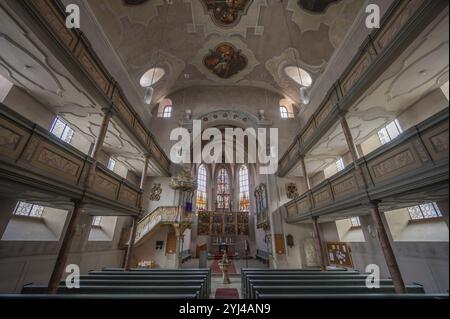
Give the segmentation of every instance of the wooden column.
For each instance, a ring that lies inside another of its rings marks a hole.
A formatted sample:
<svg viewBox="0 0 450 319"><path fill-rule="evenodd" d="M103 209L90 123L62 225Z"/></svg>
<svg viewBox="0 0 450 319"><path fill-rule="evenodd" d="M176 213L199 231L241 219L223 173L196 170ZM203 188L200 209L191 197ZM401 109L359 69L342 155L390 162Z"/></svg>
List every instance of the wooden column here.
<svg viewBox="0 0 450 319"><path fill-rule="evenodd" d="M357 161L360 157L350 129L347 121L345 117L345 114L341 114L339 115L340 119L340 122L346 141L349 151L351 155L354 167L357 174L360 178L363 183L363 184L367 189L367 181L361 168L358 164Z"/></svg>
<svg viewBox="0 0 450 319"><path fill-rule="evenodd" d="M344 114L340 114L340 123L347 143L353 162L356 162L358 158L359 160L359 155L350 130L348 123Z"/></svg>
<svg viewBox="0 0 450 319"><path fill-rule="evenodd" d="M69 222L60 247L54 268L51 277L49 281L48 290L50 294L55 294L57 293L60 282L65 271L66 264L70 251L72 243L76 233L76 229L78 222L80 216L83 210L81 201L74 201L74 207L71 214Z"/></svg>
<svg viewBox="0 0 450 319"><path fill-rule="evenodd" d="M84 185L87 188L91 188L95 181L96 172L95 174L98 158L104 142L108 127L112 114L111 110L106 110L100 127L99 132L92 149L90 155L94 159L87 173Z"/></svg>
<svg viewBox="0 0 450 319"><path fill-rule="evenodd" d="M148 167L150 155L145 155L144 164L144 165L141 177L140 186L141 190L144 190L146 177L147 177Z"/></svg>
<svg viewBox="0 0 450 319"><path fill-rule="evenodd" d="M396 291L398 293L406 293L406 289L399 267L385 228L378 208L378 202L375 201L370 203L369 208L370 213L377 231L378 236L380 243L386 262L389 271Z"/></svg>
<svg viewBox="0 0 450 319"><path fill-rule="evenodd" d="M100 128L96 139L93 147L91 151L91 155L90 155L94 160L98 160L98 158L101 148L102 150L103 145L106 135L108 127L112 114L111 110L107 110L104 114Z"/></svg>
<svg viewBox="0 0 450 319"><path fill-rule="evenodd" d="M305 182L304 181L304 185L307 191L309 191L311 188L311 186L308 174L306 168L306 166L304 156L302 156L301 155L300 160L301 167Z"/></svg>
<svg viewBox="0 0 450 319"><path fill-rule="evenodd" d="M136 215L132 220L132 225L129 242L128 244L124 265L124 269L129 271L130 267L131 261L134 244L136 238L136 234L138 221L138 217Z"/></svg>
<svg viewBox="0 0 450 319"><path fill-rule="evenodd" d="M326 270L326 259L324 253L324 249L322 241L319 227L318 222L318 218L313 216L312 221L313 219L313 224L315 236L316 245L316 249L318 252L318 256L321 269L324 271Z"/></svg>

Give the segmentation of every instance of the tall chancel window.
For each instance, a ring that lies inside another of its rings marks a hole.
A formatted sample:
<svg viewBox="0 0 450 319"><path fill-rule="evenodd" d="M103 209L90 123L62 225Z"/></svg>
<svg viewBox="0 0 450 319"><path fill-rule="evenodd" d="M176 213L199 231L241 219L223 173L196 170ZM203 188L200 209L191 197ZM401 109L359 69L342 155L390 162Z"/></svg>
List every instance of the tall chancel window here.
<svg viewBox="0 0 450 319"><path fill-rule="evenodd" d="M52 133L60 139L67 143L70 143L74 134L74 130L69 127L68 124L59 117L56 117L52 124L50 131Z"/></svg>
<svg viewBox="0 0 450 319"><path fill-rule="evenodd" d="M248 211L250 207L249 192L249 185L248 170L246 166L242 165L239 170L239 210L242 211Z"/></svg>
<svg viewBox="0 0 450 319"><path fill-rule="evenodd" d="M45 207L33 204L20 201L19 201L16 206L14 211L14 215L26 216L33 217L42 217L42 215L44 208Z"/></svg>
<svg viewBox="0 0 450 319"><path fill-rule="evenodd" d="M204 165L201 165L198 170L197 177L197 195L196 202L197 210L201 211L206 210L207 204L206 182L207 178L207 174L206 169Z"/></svg>
<svg viewBox="0 0 450 319"><path fill-rule="evenodd" d="M393 120L395 121L392 121L378 131L378 136L380 141L383 145L389 142L399 136L402 132L402 130L399 123L397 119Z"/></svg>
<svg viewBox="0 0 450 319"><path fill-rule="evenodd" d="M229 209L230 207L230 192L229 177L228 173L226 169L222 167L222 168L219 169L217 176L217 191L216 195L217 207L219 209Z"/></svg>
<svg viewBox="0 0 450 319"><path fill-rule="evenodd" d="M410 207L407 209L412 220L419 220L435 218L443 216L439 208L435 202L431 202L433 203L428 203Z"/></svg>
<svg viewBox="0 0 450 319"><path fill-rule="evenodd" d="M281 118L285 119L289 117L289 113L286 107L284 106L280 106L280 112Z"/></svg>
<svg viewBox="0 0 450 319"><path fill-rule="evenodd" d="M163 112L163 116L161 117L166 118L170 118L172 113L172 106L165 106Z"/></svg>

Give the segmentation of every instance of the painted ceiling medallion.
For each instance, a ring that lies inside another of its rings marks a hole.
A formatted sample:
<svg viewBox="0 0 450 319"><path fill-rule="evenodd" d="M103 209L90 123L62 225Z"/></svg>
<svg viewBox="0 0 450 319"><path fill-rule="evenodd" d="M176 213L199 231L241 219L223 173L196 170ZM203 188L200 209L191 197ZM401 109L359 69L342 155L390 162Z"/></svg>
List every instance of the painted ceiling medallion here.
<svg viewBox="0 0 450 319"><path fill-rule="evenodd" d="M206 6L207 10L211 13L213 21L220 26L225 27L230 27L236 25L239 21L241 16L246 13L249 7L253 0L200 0Z"/></svg>
<svg viewBox="0 0 450 319"><path fill-rule="evenodd" d="M241 50L237 50L234 46L229 43L220 43L215 49L210 51L204 58L204 65L220 78L227 79L236 74L242 70L247 66L247 58L241 54Z"/></svg>
<svg viewBox="0 0 450 319"><path fill-rule="evenodd" d="M298 4L304 9L311 12L316 13L321 13L325 12L328 6L333 3L340 1L341 0L298 0Z"/></svg>

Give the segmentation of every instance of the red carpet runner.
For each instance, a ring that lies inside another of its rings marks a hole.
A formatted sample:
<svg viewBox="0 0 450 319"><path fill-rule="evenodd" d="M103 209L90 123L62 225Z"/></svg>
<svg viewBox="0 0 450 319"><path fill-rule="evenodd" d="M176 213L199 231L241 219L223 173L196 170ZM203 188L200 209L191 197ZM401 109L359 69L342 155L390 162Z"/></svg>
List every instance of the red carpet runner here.
<svg viewBox="0 0 450 319"><path fill-rule="evenodd" d="M219 266L219 260L213 260L213 261L210 268L211 268L212 275L213 274L222 274L222 273ZM231 260L231 264L229 266L228 271L229 275L233 275L238 273L237 272L233 262Z"/></svg>
<svg viewBox="0 0 450 319"><path fill-rule="evenodd" d="M217 288L215 295L215 299L239 299L239 293L237 289L235 288Z"/></svg>

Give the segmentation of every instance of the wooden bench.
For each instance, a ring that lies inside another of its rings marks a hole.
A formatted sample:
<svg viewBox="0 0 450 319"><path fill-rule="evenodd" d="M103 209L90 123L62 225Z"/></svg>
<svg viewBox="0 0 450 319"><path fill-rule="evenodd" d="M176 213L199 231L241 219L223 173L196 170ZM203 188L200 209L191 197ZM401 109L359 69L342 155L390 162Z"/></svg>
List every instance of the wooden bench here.
<svg viewBox="0 0 450 319"><path fill-rule="evenodd" d="M319 296L325 294L329 294L333 295L340 294L395 294L395 289L393 285L389 286L380 286L380 288L372 289L368 288L364 285L360 286L253 286L255 298L258 299L260 294L266 295L283 294L309 294ZM423 287L418 285L408 285L406 286L408 293L424 294Z"/></svg>
<svg viewBox="0 0 450 319"><path fill-rule="evenodd" d="M412 293L404 294L384 294L374 293L372 294L323 294L319 295L309 294L259 294L257 299L352 299L350 300L359 299L449 299L449 294L416 294Z"/></svg>
<svg viewBox="0 0 450 319"><path fill-rule="evenodd" d="M92 286L86 287L80 286L80 288L68 288L65 286L60 286L58 289L58 294L89 294L100 295L98 294L125 295L129 294L136 295L168 295L172 294L181 295L190 295L195 294L196 298L200 298L201 285L195 285L193 286L153 286L149 287L141 286ZM25 285L22 290L22 294L46 294L48 290L48 287L44 285Z"/></svg>
<svg viewBox="0 0 450 319"><path fill-rule="evenodd" d="M146 279L140 280L116 279L117 280L105 279L80 279L80 287L105 286L136 286L145 287L162 286L166 287L175 286L201 286L200 294L200 298L208 299L209 294L206 282L204 279L182 279L156 280L150 280ZM60 284L60 286L65 286L65 282L63 280Z"/></svg>
<svg viewBox="0 0 450 319"><path fill-rule="evenodd" d="M352 279L348 280L344 279L337 279L329 280L325 279L319 280L292 280L286 279L278 280L256 279L251 279L248 283L248 287L243 293L243 297L246 299L250 299L255 298L255 286L284 286L282 287L291 286L352 286L366 286L366 279ZM393 284L392 280L388 279L384 279L379 281L380 286L392 286Z"/></svg>
<svg viewBox="0 0 450 319"><path fill-rule="evenodd" d="M193 256L190 249L182 251L180 255L181 261L183 263L191 259L192 259Z"/></svg>
<svg viewBox="0 0 450 319"><path fill-rule="evenodd" d="M0 294L0 300L35 300L62 299L83 299L81 300L90 299L155 299L198 299L198 294L131 294L91 294L93 293L85 294L50 294L44 293L42 294Z"/></svg>

